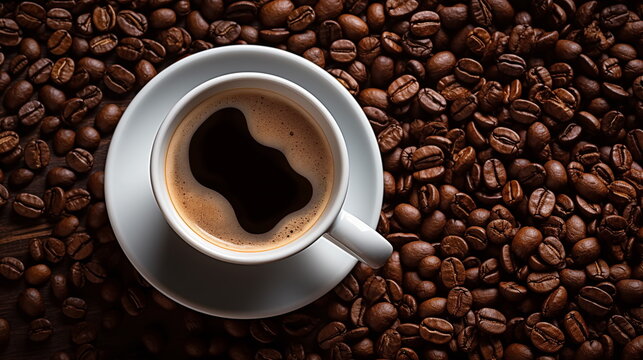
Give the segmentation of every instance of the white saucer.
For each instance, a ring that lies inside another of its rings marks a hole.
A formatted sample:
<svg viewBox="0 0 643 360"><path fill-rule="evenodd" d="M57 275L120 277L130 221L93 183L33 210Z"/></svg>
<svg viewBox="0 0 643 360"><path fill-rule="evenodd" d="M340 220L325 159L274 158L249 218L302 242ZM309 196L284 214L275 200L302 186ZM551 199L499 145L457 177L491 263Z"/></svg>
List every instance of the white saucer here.
<svg viewBox="0 0 643 360"><path fill-rule="evenodd" d="M374 228L377 224L383 193L382 166L376 141L367 120L354 99L334 78L321 68L296 55L278 49L248 45L235 45L201 52L177 62L161 72L140 91L127 108L112 139L107 159L105 185L108 214L116 236L127 257L146 280L167 296L189 308L211 315L232 318L256 318L280 315L309 304L329 291L347 275L357 261L324 238L294 256L275 263L251 266L235 265L215 260L197 251L178 237L166 223L153 197L149 174L149 159L154 136L160 124L173 104L187 92L203 82L220 75L243 71L263 72L283 77L300 85L314 95L326 106L338 123L346 140L350 161L350 183L344 208Z"/></svg>

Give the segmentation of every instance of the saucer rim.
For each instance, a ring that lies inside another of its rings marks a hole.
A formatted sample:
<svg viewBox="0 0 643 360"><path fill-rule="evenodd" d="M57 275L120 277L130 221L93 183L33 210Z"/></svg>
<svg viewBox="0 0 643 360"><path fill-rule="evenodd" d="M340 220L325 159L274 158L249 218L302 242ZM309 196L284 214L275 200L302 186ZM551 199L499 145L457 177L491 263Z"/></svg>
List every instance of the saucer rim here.
<svg viewBox="0 0 643 360"><path fill-rule="evenodd" d="M165 286L165 282L146 268L143 264L139 263L133 249L128 246L128 241L124 241L125 236L117 222L112 222L112 227L121 248L134 268L155 288L165 296L188 308L213 316L247 319L275 316L299 309L313 302L328 292L348 274L357 262L354 258L346 261L341 272L343 274L339 281L323 291L312 292L286 307L273 306L268 310L264 309L243 313L231 313L190 299L184 294ZM132 120L134 109L144 103L155 90L156 84L161 82L172 73L182 68L188 68L191 61L225 54L239 52L235 55L259 55L263 53L273 56L281 56L286 61L294 61L313 71L327 80L329 85L337 90L337 97L354 104L359 107L356 101L341 84L323 69L294 54L269 47L254 45L236 45L207 50L190 56L191 60L182 59L168 66L140 90L130 102L126 110L122 115L120 125ZM362 151L362 156L371 157L374 174L382 174L383 169L376 140L371 131L367 118L360 109L354 108L357 117L354 121L372 136L365 136L364 141L368 143L371 151ZM112 205L116 186L114 177L108 176L110 169L119 167L115 163L115 151L109 151L105 165L105 198L108 214L111 220L117 216L110 216L117 211ZM375 227L379 218L380 206L375 205L370 214L361 214L362 220L370 226ZM125 136L125 126L118 126L113 134L110 147L123 147L122 143ZM383 199L383 181L373 181L369 186L374 186L375 204L381 204ZM310 91L304 85L290 80ZM238 71L225 72L222 74L230 74ZM309 246L301 251L310 251ZM214 258L210 261L219 261ZM264 73L275 75L271 72ZM245 70L249 71L262 71L256 70Z"/></svg>

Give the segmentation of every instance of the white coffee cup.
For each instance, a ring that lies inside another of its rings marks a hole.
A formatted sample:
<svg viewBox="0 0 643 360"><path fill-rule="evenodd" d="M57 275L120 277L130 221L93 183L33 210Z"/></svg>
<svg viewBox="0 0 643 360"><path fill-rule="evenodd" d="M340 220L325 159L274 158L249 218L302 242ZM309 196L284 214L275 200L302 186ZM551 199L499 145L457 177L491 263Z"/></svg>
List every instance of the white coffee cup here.
<svg viewBox="0 0 643 360"><path fill-rule="evenodd" d="M289 257L304 249L324 235L343 250L372 267L382 267L393 250L389 242L373 229L353 215L342 209L348 188L349 178L349 159L344 139L338 125L323 104L311 94L299 86L285 79L272 75L254 72L241 72L221 76L207 81L190 91L173 106L162 123L154 140L151 156L150 175L154 196L167 222L182 239L197 250L213 258L227 262L247 265L271 262ZM324 210L313 226L298 238L280 247L263 251L251 252L236 251L221 247L202 238L185 223L173 205L170 198L166 182L165 160L171 138L178 126L188 113L199 104L218 93L229 90L246 88L264 89L275 92L293 101L310 114L322 130L331 149L334 170L331 194Z"/></svg>

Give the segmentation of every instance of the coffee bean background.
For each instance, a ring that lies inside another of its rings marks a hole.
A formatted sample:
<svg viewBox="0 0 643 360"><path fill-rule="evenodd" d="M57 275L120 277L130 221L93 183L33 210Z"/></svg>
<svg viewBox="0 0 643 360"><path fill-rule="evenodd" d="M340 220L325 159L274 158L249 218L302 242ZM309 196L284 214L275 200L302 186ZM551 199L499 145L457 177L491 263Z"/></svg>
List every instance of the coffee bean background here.
<svg viewBox="0 0 643 360"><path fill-rule="evenodd" d="M389 0L374 2L363 0L111 0L51 0L0 4L0 359L130 359L156 358L305 359L641 359L643 355L643 195L643 5L632 1ZM328 70L359 102L374 130L384 166L384 200L378 229L396 248L384 268L376 271L360 264L330 293L301 310L271 319L240 321L208 317L179 306L148 285L127 261L114 238L105 209L102 173L110 139L124 109L137 90L175 60L209 48L244 43L269 45L293 52Z"/></svg>

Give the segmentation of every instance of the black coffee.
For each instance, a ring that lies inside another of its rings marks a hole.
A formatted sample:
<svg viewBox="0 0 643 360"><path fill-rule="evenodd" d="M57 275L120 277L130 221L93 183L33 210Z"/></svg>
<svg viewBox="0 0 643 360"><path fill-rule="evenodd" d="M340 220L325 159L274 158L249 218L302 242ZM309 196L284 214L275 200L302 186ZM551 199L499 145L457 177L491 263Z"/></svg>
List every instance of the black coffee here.
<svg viewBox="0 0 643 360"><path fill-rule="evenodd" d="M298 238L315 223L325 208L332 188L333 170L332 154L322 131L307 112L291 101L275 93L256 89L239 89L222 92L196 106L179 125L171 139L166 160L166 180L169 194L175 208L184 221L203 238L220 246L240 251L262 251L281 246Z"/></svg>
<svg viewBox="0 0 643 360"><path fill-rule="evenodd" d="M218 110L207 118L194 134L190 143L189 154L190 168L193 176L200 184L221 194L229 201L242 228L250 233L259 234L269 231L287 215L304 207L311 200L313 189L311 183L291 167L285 155L277 149L258 143L249 132L246 118L242 111L236 108L229 107Z"/></svg>

